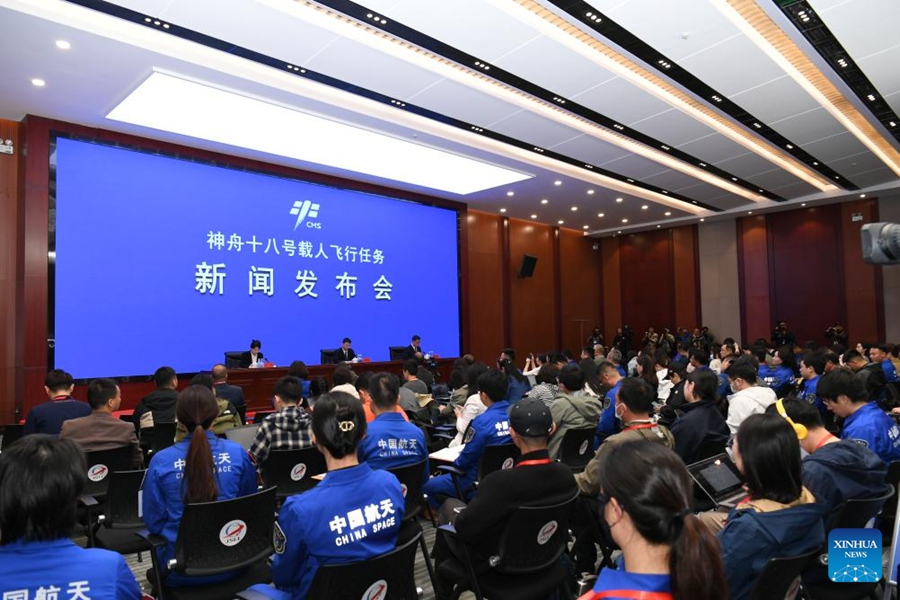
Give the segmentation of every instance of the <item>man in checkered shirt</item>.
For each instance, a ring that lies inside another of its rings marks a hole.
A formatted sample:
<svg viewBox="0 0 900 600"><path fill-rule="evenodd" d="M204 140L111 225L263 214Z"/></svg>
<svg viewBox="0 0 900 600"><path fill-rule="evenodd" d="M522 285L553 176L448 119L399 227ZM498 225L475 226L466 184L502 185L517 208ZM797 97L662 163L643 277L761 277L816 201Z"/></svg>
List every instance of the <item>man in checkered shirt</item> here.
<svg viewBox="0 0 900 600"><path fill-rule="evenodd" d="M270 451L301 449L313 446L311 435L311 418L300 405L302 397L302 380L293 376L285 376L275 384L274 391L276 412L266 417L260 425L255 440L248 451L256 461L261 474L265 467L265 461Z"/></svg>

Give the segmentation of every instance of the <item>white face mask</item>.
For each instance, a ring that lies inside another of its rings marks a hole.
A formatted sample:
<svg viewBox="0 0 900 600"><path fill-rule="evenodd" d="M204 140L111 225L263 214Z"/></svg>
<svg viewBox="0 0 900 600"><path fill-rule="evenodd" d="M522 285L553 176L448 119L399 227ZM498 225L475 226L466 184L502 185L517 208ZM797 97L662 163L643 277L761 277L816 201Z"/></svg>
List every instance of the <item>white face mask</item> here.
<svg viewBox="0 0 900 600"><path fill-rule="evenodd" d="M617 402L614 412L615 412L615 417L617 421L623 421L624 415L620 413L618 409L621 404Z"/></svg>

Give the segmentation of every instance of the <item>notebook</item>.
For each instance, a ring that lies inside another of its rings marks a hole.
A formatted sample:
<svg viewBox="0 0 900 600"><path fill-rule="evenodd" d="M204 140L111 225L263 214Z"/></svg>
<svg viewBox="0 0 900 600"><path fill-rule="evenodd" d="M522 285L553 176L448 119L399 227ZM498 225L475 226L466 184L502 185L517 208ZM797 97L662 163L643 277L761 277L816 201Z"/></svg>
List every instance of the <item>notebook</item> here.
<svg viewBox="0 0 900 600"><path fill-rule="evenodd" d="M700 504L712 502L713 507L721 507L732 508L747 495L743 485L742 477L736 466L727 454L723 453L689 465L688 470L694 482L695 492L695 499ZM697 510L704 510L699 505Z"/></svg>
<svg viewBox="0 0 900 600"><path fill-rule="evenodd" d="M245 450L249 450L256 436L258 428L258 425L252 424L244 426L230 429L225 431L226 438L237 443L242 446Z"/></svg>

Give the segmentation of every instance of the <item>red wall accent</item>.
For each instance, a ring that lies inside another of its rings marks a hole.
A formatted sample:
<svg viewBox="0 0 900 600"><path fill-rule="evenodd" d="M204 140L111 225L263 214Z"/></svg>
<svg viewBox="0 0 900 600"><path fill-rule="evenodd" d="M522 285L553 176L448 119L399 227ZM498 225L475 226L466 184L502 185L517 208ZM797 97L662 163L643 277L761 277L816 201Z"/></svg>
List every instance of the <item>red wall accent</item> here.
<svg viewBox="0 0 900 600"><path fill-rule="evenodd" d="M470 328L470 343L461 351L471 353L480 360L484 360L496 353L504 346L507 336L501 311L505 308L504 291L502 233L503 224L500 216L469 210L467 216L469 268L468 275L468 305L463 305L463 313L469 316Z"/></svg>
<svg viewBox="0 0 900 600"><path fill-rule="evenodd" d="M14 155L0 154L0 307L0 424L13 423L16 417L17 399L21 397L21 332L17 325L21 309L21 273L18 268L19 260L22 249L18 232L20 225L22 189L19 175L24 163L21 159L22 127L19 123L0 119L0 144L11 139L14 149Z"/></svg>
<svg viewBox="0 0 900 600"><path fill-rule="evenodd" d="M558 331L556 327L557 304L554 290L555 270L553 244L554 228L550 226L516 219L509 219L509 248L510 290L509 306L510 326L509 337L512 346L522 358L529 352L541 352L556 348L558 343ZM532 278L517 278L523 254L527 254L537 257L536 267Z"/></svg>
<svg viewBox="0 0 900 600"><path fill-rule="evenodd" d="M765 215L737 219L737 239L741 316L741 337L746 345L760 337L768 339L771 333L773 322L770 293L769 268L769 252L768 235Z"/></svg>
<svg viewBox="0 0 900 600"><path fill-rule="evenodd" d="M561 319L562 347L571 349L577 354L578 348L584 345L587 338L595 327L603 328L600 298L600 249L592 249L595 244L599 246L599 240L588 238L579 232L566 229L559 229L560 255L560 278L561 308L559 312Z"/></svg>
<svg viewBox="0 0 900 600"><path fill-rule="evenodd" d="M844 325L852 341L884 341L886 336L884 312L884 296L882 286L882 267L865 263L862 258L860 231L862 225L879 221L878 206L878 199L866 199L840 204L840 225L842 244L842 261L844 266L843 289L845 296L845 316ZM861 216L862 221L853 221L853 214Z"/></svg>
<svg viewBox="0 0 900 600"><path fill-rule="evenodd" d="M676 327L684 326L690 328L701 323L699 256L698 230L695 224L690 226L673 228L670 235L674 275L673 288L674 310L675 319L672 324Z"/></svg>
<svg viewBox="0 0 900 600"><path fill-rule="evenodd" d="M675 325L674 263L669 230L656 230L647 232L619 236L621 253L622 311L624 322L630 326L634 333L633 341L635 345L639 344L644 333L651 325L658 333L663 327ZM678 293L693 294L693 285L691 290Z"/></svg>
<svg viewBox="0 0 900 600"><path fill-rule="evenodd" d="M607 346L612 344L618 328L623 325L622 306L621 258L620 257L619 238L615 237L601 238L601 269L603 317L603 332Z"/></svg>

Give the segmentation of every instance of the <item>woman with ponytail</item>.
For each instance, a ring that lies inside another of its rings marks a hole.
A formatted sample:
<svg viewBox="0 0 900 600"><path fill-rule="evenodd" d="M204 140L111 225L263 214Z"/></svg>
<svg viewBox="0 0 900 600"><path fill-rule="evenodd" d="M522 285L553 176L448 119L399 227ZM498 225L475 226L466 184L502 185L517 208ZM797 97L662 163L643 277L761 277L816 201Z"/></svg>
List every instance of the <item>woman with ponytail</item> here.
<svg viewBox="0 0 900 600"><path fill-rule="evenodd" d="M257 492L256 470L247 452L238 443L217 438L210 428L219 411L215 396L209 388L201 385L191 385L179 394L176 407L176 418L187 430L187 436L176 444L155 454L151 459L143 485L143 519L150 533L160 535L168 541L167 545L159 549L158 556L162 565L174 556L175 542L185 504L231 499ZM212 577L185 577L171 571L166 581L167 585L173 586L202 584L230 579L239 573L219 575Z"/></svg>
<svg viewBox="0 0 900 600"><path fill-rule="evenodd" d="M319 397L312 415L313 442L325 458L327 469L326 477L314 488L302 494L288 498L280 511L275 533L275 554L272 567L272 578L276 587L258 585L251 588L272 598L300 600L306 597L319 565L354 562L378 556L395 548L404 511L404 499L399 480L390 472L371 469L367 463L359 464L357 457L357 446L366 433L367 425L361 401L346 393L333 391ZM399 445L410 440L400 439Z"/></svg>
<svg viewBox="0 0 900 600"><path fill-rule="evenodd" d="M681 459L672 451L660 444L637 441L617 445L603 457L600 466L600 525L622 550L623 555L618 569L602 568L592 592L586 594L579 600L631 600L651 597L655 600L721 600L726 583L718 540L691 511L692 493L691 479Z"/></svg>

